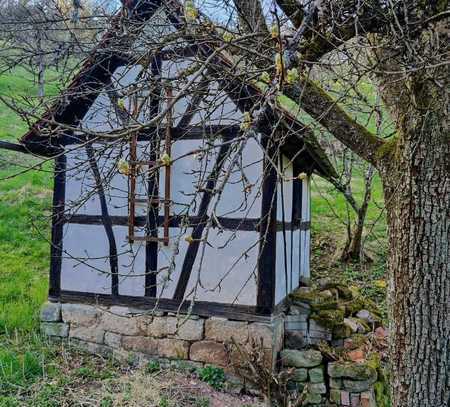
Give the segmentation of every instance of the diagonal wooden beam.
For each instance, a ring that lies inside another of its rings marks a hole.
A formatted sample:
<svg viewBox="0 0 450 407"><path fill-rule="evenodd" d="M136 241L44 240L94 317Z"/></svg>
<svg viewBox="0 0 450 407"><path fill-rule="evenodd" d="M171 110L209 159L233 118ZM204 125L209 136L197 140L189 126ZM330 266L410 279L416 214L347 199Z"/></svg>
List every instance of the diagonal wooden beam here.
<svg viewBox="0 0 450 407"><path fill-rule="evenodd" d="M202 236L208 217L207 210L213 196L213 191L216 185L219 174L227 154L230 148L230 144L222 144L218 153L216 162L207 179L206 187L201 200L197 216L199 220L197 225L193 228L192 237L193 241L190 243L186 253L181 272L173 298L176 300L183 300L189 281L195 261L200 245Z"/></svg>
<svg viewBox="0 0 450 407"><path fill-rule="evenodd" d="M108 210L102 179L95 157L93 148L91 144L87 144L85 148L87 154L90 167L94 177L97 193L99 197L101 210L102 221L109 244L109 257L111 276L111 292L113 296L119 295L118 256L117 247L113 230L112 222Z"/></svg>

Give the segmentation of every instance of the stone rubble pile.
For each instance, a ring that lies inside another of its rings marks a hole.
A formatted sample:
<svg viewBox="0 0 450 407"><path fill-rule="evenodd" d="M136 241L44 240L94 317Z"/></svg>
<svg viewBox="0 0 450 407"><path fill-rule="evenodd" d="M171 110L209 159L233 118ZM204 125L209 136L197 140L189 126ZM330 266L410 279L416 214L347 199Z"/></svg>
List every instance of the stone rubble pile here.
<svg viewBox="0 0 450 407"><path fill-rule="evenodd" d="M292 399L302 397L304 405L319 406L384 407L383 400L377 403L377 399L385 400L385 380L380 364L380 354L386 346L386 331L381 325L381 316L375 304L365 298L356 290L328 281L321 281L317 289L302 287L292 293L285 309L285 340L284 349L280 354L282 368L293 371L288 388L292 393Z"/></svg>

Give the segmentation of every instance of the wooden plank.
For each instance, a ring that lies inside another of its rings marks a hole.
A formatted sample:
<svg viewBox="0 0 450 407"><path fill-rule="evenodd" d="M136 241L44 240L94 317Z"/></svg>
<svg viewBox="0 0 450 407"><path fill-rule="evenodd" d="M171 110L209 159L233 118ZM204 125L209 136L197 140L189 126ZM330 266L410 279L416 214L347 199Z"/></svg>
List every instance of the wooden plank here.
<svg viewBox="0 0 450 407"><path fill-rule="evenodd" d="M161 242L165 244L166 246L169 242L169 238L161 237L162 238L151 236L146 235L144 236L140 236L134 235L133 238L133 242L136 241L155 242Z"/></svg>
<svg viewBox="0 0 450 407"><path fill-rule="evenodd" d="M276 146L267 138L263 138L262 144L266 151L263 167L264 169L264 176L262 186L261 220L260 233L260 248L258 258L257 304L258 312L267 313L273 310L275 298L276 247L277 215L277 174L276 170L266 157L271 157L272 162L276 161Z"/></svg>
<svg viewBox="0 0 450 407"><path fill-rule="evenodd" d="M181 301L163 298L154 298L127 296L121 295L115 297L110 295L69 291L63 290L56 300L65 303L78 303L107 306L115 305L131 307L145 311L150 312L155 309L166 312L175 312L187 313L191 305L190 301ZM192 314L204 317L216 316L223 317L233 320L256 322L264 322L269 323L271 320L271 314L258 313L256 307L251 306L227 304L213 302L197 301L193 303Z"/></svg>
<svg viewBox="0 0 450 407"><path fill-rule="evenodd" d="M226 230L255 231L259 231L261 219L257 218L236 218L216 217L221 226ZM98 215L93 215L75 214L73 215L65 215L63 219L64 223L95 225L102 225L102 218ZM170 216L169 227L178 228L182 223L188 227L196 227L199 223L206 222L202 218L195 216L188 217L182 216ZM304 222L286 223L285 230L306 230L310 229L311 221L302 221ZM128 226L128 216L110 216L113 225L118 226ZM146 216L137 216L135 219L135 227L146 227ZM164 217L158 215L157 226L163 225ZM283 227L282 222L277 222L276 227L277 231L281 231ZM213 221L213 227L218 227L217 223Z"/></svg>
<svg viewBox="0 0 450 407"><path fill-rule="evenodd" d="M209 139L219 137L229 140L240 136L241 132L240 127L235 125L207 125L203 126L190 126L186 128L177 127L170 127L172 141L193 140L202 140L206 138ZM137 131L138 138L138 142L143 142L152 140L156 136L160 139L164 139L166 132L166 126L159 127L153 126L149 126ZM85 143L92 137L84 134L61 137L61 143L65 146ZM114 135L114 131L108 133L108 137L102 138L100 134L96 136L96 141L104 143L117 142L117 139L113 137Z"/></svg>
<svg viewBox="0 0 450 407"><path fill-rule="evenodd" d="M135 226L134 224L136 209L136 184L137 168L135 163L137 160L137 135L133 134L131 137L129 147L130 162L129 169L130 173L128 179L128 187L129 191L128 196L128 239L131 244L134 240L134 230Z"/></svg>
<svg viewBox="0 0 450 407"><path fill-rule="evenodd" d="M164 199L164 218L163 229L164 237L163 241L165 246L168 246L169 242L169 226L171 194L171 164L165 166L165 175L164 182L165 180ZM167 124L165 138L165 153L171 158L171 146L172 142L171 133L171 128L173 121L173 109L169 108L167 114ZM168 106L172 103L173 94L172 90L169 86L166 90L166 95Z"/></svg>
<svg viewBox="0 0 450 407"><path fill-rule="evenodd" d="M52 208L53 210L52 216L51 239L51 251L49 285L49 299L51 300L58 297L60 293L61 281L62 252L63 250L63 231L64 221L65 199L66 175L66 155L61 155L55 159L54 179L53 200Z"/></svg>
<svg viewBox="0 0 450 407"><path fill-rule="evenodd" d="M155 297L157 292L157 275L158 241L147 241L145 249L145 296L150 297ZM151 64L151 78L154 88L149 101L149 118L152 119L158 115L160 109L162 92L161 79L162 60L159 54L153 57ZM151 236L156 239L158 232L157 227L158 225L158 206L149 206L146 221L146 236ZM154 171L150 166L148 170L147 192L148 198L159 197L159 170ZM159 146L159 140L156 132L149 138L149 144L150 160L157 163L157 153ZM138 141L140 136L138 135Z"/></svg>

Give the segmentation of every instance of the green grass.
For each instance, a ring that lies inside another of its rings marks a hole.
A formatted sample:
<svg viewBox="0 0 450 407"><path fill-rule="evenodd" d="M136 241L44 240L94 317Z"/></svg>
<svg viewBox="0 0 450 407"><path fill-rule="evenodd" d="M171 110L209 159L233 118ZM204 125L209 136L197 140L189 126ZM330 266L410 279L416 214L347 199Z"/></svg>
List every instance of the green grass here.
<svg viewBox="0 0 450 407"><path fill-rule="evenodd" d="M17 330L23 334L33 332L37 327L37 318L39 307L45 299L47 290L47 275L49 263L49 218L51 206L51 190L52 180L50 164L46 164L39 170L27 171L18 176L13 176L39 161L33 157L0 150L0 333L13 333ZM1 97L35 95L34 83L25 70L18 68L12 72L0 75L0 93ZM13 111L0 102L0 139L14 141L26 131L27 126Z"/></svg>

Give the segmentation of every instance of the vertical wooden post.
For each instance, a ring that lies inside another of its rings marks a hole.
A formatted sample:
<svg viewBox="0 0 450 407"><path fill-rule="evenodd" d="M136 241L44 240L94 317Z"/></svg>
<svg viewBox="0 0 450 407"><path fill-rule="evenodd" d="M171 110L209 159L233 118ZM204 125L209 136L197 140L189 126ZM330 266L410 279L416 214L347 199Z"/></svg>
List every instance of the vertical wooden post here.
<svg viewBox="0 0 450 407"><path fill-rule="evenodd" d="M49 301L56 301L59 299L61 283L61 274L63 243L63 231L64 221L65 199L66 169L66 155L61 155L55 159L54 180L53 203L53 209L51 235L51 255L50 268L49 291Z"/></svg>
<svg viewBox="0 0 450 407"><path fill-rule="evenodd" d="M277 174L276 170L266 157L263 161L264 171L262 186L261 221L260 222L260 246L258 258L257 310L259 313L268 314L272 312L274 306L275 296L276 249L276 225L277 203ZM262 135L261 143L265 150L265 155L271 158L272 162L276 162L276 147L267 135Z"/></svg>
<svg viewBox="0 0 450 407"><path fill-rule="evenodd" d="M165 179L164 214L164 244L166 247L169 243L169 229L171 197L170 191L171 187L171 164L165 166ZM173 122L173 115L172 108L168 110L167 117L167 121L165 139L165 153L171 158L171 129ZM173 95L171 87L167 87L166 91L167 103L171 104Z"/></svg>
<svg viewBox="0 0 450 407"><path fill-rule="evenodd" d="M132 134L130 142L130 150L129 157L130 155L129 166L129 191L128 202L129 208L128 235L128 239L130 243L134 242L135 213L136 209L136 174L137 168L136 164L137 160L137 134Z"/></svg>

